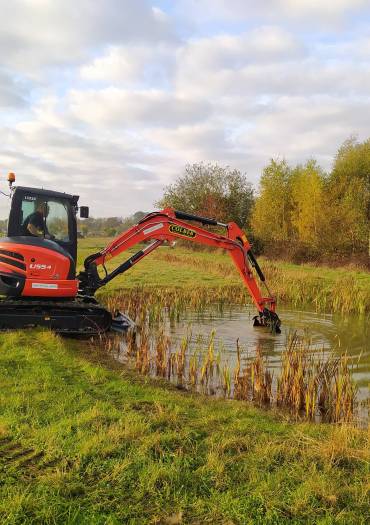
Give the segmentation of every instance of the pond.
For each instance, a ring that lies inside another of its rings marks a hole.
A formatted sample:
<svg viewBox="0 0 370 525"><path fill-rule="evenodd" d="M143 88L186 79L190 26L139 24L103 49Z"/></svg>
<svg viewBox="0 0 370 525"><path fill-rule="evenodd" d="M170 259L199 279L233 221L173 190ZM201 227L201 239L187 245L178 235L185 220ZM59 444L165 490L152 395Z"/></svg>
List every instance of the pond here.
<svg viewBox="0 0 370 525"><path fill-rule="evenodd" d="M198 311L184 309L176 323L165 314L163 321L146 328L147 332L138 330L141 357L138 369L143 373L143 361L146 374L162 376L185 387L191 387L191 364L197 369L197 382L192 385L196 390L215 395L225 395L224 381L227 374L230 381L229 397L233 397L235 393L234 373L238 366L238 347L240 359L240 371L246 370L259 356L263 356L265 369L272 373L271 387L276 398L277 377L281 376L282 356L293 335L298 340L303 341L310 354L322 362L327 361L329 356L347 354L353 378L357 387L358 415L361 420L367 420L367 408L362 401L369 399L370 367L370 332L369 319L364 317L317 313L308 308L299 308L279 307L279 315L282 321L281 334L272 334L267 328L253 327L253 317L256 313L254 306L224 305L221 310L218 304ZM207 359L210 339L213 341L215 359L210 359L216 366L218 377L205 382L199 380ZM124 341L120 346L118 359L127 360L127 347ZM168 346L158 345L158 341L163 339L163 333L169 338ZM162 371L158 373L158 356L162 363ZM186 348L181 358L181 347L185 340ZM179 365L182 370L180 380L178 375ZM196 357L196 367L191 357Z"/></svg>
<svg viewBox="0 0 370 525"><path fill-rule="evenodd" d="M345 351L350 357L353 365L353 377L359 389L358 399L363 399L369 395L370 373L370 321L368 317L362 317L347 315L315 313L312 309L292 308L279 306L279 315L282 321L281 329L282 333L278 335L271 334L266 328L254 328L252 319L256 312L253 306L230 305L221 311L211 308L204 311L200 314L190 311L186 311L181 321L167 328L173 341L178 341L188 332L190 326L193 342L198 334L208 336L211 330L215 330L215 342L223 345L223 352L232 366L236 361L236 340L239 339L239 343L248 356L253 356L258 346L262 348L264 355L268 357L269 367L279 369L281 362L281 353L285 349L288 337L295 332L309 340L311 348L319 352L332 350L339 355Z"/></svg>

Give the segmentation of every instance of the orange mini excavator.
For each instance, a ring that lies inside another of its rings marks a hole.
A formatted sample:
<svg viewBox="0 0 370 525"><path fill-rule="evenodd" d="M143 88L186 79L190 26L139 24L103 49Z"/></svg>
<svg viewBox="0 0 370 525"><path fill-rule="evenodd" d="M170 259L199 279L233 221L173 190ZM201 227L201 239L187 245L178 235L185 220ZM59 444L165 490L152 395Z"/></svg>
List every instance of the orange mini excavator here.
<svg viewBox="0 0 370 525"><path fill-rule="evenodd" d="M36 326L45 326L65 335L92 335L112 329L126 329L129 325L129 319L121 314L114 316L94 299L95 292L118 275L125 272L165 242L179 239L226 250L230 255L258 311L254 319L254 326L267 326L279 334L280 319L275 312L275 300L266 288L269 296L263 297L252 271L252 266L263 283L265 278L253 254L245 233L234 223L225 224L215 220L186 213L169 208L146 215L140 222L118 236L102 250L87 257L84 262L84 270L76 275L77 239L77 212L83 219L88 217L88 207L78 207L78 196L42 189L14 186L15 176L11 173L8 177L11 201L7 237L0 238L0 296L0 330L15 329ZM143 243L143 247L109 274L106 268L105 262L138 244ZM226 231L222 236L193 224L218 226ZM97 270L100 266L105 271L102 277Z"/></svg>

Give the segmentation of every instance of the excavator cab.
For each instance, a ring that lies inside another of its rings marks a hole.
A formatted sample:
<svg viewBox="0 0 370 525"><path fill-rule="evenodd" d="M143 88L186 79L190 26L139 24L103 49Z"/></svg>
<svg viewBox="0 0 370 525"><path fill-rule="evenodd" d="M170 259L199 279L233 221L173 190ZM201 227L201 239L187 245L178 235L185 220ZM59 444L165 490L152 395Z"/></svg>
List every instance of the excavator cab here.
<svg viewBox="0 0 370 525"><path fill-rule="evenodd" d="M79 197L60 192L17 186L13 191L11 206L8 223L8 237L26 237L28 241L37 243L40 247L44 245L46 240L50 240L57 244L63 251L67 252L76 264L77 252L77 230L76 215L78 208L77 204ZM27 228L30 217L34 217L40 215L40 230L45 234L42 236L33 235Z"/></svg>

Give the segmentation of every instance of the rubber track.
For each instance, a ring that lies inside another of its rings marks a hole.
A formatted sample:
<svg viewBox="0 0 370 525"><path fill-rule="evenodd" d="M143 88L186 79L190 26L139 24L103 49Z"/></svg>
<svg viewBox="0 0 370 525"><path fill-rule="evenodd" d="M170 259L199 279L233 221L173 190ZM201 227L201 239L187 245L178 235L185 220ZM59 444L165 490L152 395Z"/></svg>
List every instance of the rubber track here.
<svg viewBox="0 0 370 525"><path fill-rule="evenodd" d="M31 300L17 299L4 299L0 301L0 331L29 328L40 326L48 328L62 335L81 336L90 336L103 333L110 329L112 322L112 316L107 310L92 300L91 302L87 302L86 299L77 299L74 301Z"/></svg>

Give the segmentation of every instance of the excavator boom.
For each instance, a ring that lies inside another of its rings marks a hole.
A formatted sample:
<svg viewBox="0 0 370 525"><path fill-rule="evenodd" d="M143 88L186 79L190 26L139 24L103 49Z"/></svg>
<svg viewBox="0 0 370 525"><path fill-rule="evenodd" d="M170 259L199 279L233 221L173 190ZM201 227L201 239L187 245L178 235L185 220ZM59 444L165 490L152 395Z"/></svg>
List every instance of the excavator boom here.
<svg viewBox="0 0 370 525"><path fill-rule="evenodd" d="M274 331L279 332L280 320L275 312L276 300L271 295L263 296L252 271L252 267L254 267L261 281L265 284L265 278L251 250L251 246L244 232L233 222L226 224L213 219L193 215L170 208L161 211L148 214L140 222L121 234L101 251L87 257L84 264L85 268L78 276L80 283L80 293L91 296L99 289L118 275L126 271L166 241L171 242L178 239L226 250L230 255L260 315L255 317L255 325L269 325ZM152 241L116 268L110 273L106 270L105 263L136 245L135 244ZM209 231L193 224L195 221L203 225L212 225L227 230L225 235ZM99 265L105 269L105 277L101 278L98 272ZM192 224L184 221L191 220Z"/></svg>

